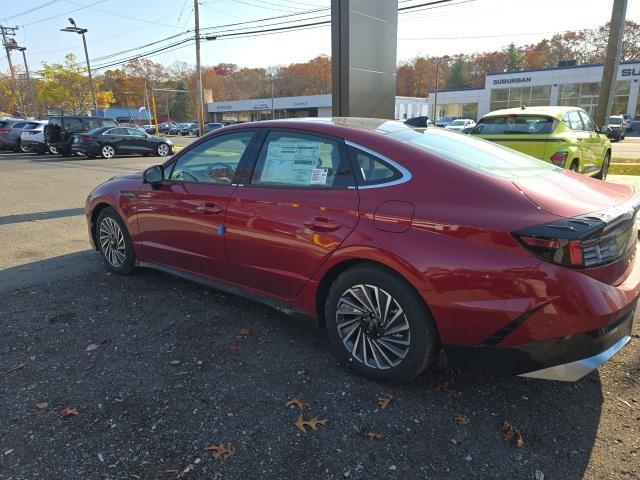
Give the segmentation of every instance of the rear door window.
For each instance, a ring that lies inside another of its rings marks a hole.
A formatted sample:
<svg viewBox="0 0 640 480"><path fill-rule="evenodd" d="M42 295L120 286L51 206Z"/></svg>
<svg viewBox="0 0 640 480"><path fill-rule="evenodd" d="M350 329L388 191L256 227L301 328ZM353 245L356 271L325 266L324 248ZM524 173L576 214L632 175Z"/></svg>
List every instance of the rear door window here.
<svg viewBox="0 0 640 480"><path fill-rule="evenodd" d="M368 186L377 185L394 181L401 177L401 173L392 166L378 157L354 147L348 146L349 154L353 160L356 170L356 176L359 186Z"/></svg>
<svg viewBox="0 0 640 480"><path fill-rule="evenodd" d="M472 134L480 134L484 135L491 134L497 134L501 135L508 134L550 134L554 128L554 120L552 117L532 115L516 115L493 116L481 119L472 132Z"/></svg>
<svg viewBox="0 0 640 480"><path fill-rule="evenodd" d="M583 124L578 111L572 111L565 114L564 119L564 123L571 129L575 131L580 131L584 130Z"/></svg>
<svg viewBox="0 0 640 480"><path fill-rule="evenodd" d="M63 120L63 128L68 131L81 131L85 129L80 119L75 117L65 117Z"/></svg>
<svg viewBox="0 0 640 480"><path fill-rule="evenodd" d="M273 131L268 134L260 152L252 178L251 185L299 188L331 188L352 186L353 182L348 159L343 157L337 140L318 135L295 132L279 132Z"/></svg>

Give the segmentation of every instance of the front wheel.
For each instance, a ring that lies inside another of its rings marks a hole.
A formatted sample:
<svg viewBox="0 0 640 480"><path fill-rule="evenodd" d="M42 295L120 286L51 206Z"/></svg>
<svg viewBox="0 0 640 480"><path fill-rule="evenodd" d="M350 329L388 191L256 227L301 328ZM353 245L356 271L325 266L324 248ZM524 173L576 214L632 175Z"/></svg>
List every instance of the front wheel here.
<svg viewBox="0 0 640 480"><path fill-rule="evenodd" d="M330 288L325 305L325 316L329 338L341 359L350 367L364 376L376 381L400 383L409 381L424 371L435 358L439 341L436 327L430 314L423 301L408 283L395 273L376 266L364 264L347 270L338 277Z"/></svg>
<svg viewBox="0 0 640 480"><path fill-rule="evenodd" d="M594 177L601 180L605 180L607 176L610 164L610 153L606 153L600 172Z"/></svg>
<svg viewBox="0 0 640 480"><path fill-rule="evenodd" d="M157 146L156 151L157 155L161 157L167 156L170 152L170 149L168 144L164 143L161 143Z"/></svg>
<svg viewBox="0 0 640 480"><path fill-rule="evenodd" d="M57 155L58 153L58 149L54 146L48 146L48 152L53 155Z"/></svg>
<svg viewBox="0 0 640 480"><path fill-rule="evenodd" d="M101 211L98 217L95 228L95 239L99 249L108 268L113 272L120 275L128 275L133 273L136 269L135 263L136 259L131 239L125 224L123 220L113 208L108 207Z"/></svg>

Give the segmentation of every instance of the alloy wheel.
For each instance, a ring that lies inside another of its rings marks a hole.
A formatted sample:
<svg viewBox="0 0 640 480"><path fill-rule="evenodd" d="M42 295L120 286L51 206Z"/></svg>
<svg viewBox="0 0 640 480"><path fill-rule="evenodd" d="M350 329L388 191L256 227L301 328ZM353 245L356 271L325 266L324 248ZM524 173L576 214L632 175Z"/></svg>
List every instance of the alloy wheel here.
<svg viewBox="0 0 640 480"><path fill-rule="evenodd" d="M355 359L368 367L381 370L388 369L396 366L402 362L408 354L410 346L410 326L404 311L396 299L384 290L374 285L364 284L359 284L353 286L344 292L338 301L336 312L336 321L338 333L343 344Z"/></svg>
<svg viewBox="0 0 640 480"><path fill-rule="evenodd" d="M103 157L109 159L114 157L115 155L115 150L113 146L109 145L105 145L104 147L103 145L101 152Z"/></svg>
<svg viewBox="0 0 640 480"><path fill-rule="evenodd" d="M123 233L118 223L112 217L105 217L100 224L99 235L99 239L102 251L106 259L112 267L119 268L126 261L126 246Z"/></svg>
<svg viewBox="0 0 640 480"><path fill-rule="evenodd" d="M165 156L169 154L169 148L167 144L159 144L157 148L157 152L159 156Z"/></svg>

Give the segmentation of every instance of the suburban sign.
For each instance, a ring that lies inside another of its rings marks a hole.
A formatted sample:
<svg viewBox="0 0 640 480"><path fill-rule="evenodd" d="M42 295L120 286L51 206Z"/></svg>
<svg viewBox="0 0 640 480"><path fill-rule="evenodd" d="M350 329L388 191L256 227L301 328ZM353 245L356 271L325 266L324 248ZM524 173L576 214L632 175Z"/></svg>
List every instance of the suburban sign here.
<svg viewBox="0 0 640 480"><path fill-rule="evenodd" d="M495 79L493 80L493 84L496 85L510 84L517 83L530 83L532 79L531 77L517 77L517 78Z"/></svg>

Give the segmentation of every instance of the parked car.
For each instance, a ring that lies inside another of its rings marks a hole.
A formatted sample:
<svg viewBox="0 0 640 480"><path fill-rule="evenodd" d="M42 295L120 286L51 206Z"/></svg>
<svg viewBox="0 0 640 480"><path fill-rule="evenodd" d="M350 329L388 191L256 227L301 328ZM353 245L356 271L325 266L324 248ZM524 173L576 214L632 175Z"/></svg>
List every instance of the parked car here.
<svg viewBox="0 0 640 480"><path fill-rule="evenodd" d="M46 121L31 121L26 125L24 126L21 132L21 136L20 147L23 152L28 153L34 153L43 154L47 152L48 150L44 137L44 128L48 122Z"/></svg>
<svg viewBox="0 0 640 480"><path fill-rule="evenodd" d="M625 129L628 131L632 131L633 119L631 116L631 115L624 113L626 114L622 114L622 116L624 120Z"/></svg>
<svg viewBox="0 0 640 480"><path fill-rule="evenodd" d="M413 127L422 128L426 128L433 125L432 124L428 117L429 116L416 116L418 117L413 117L405 120L404 122L405 124Z"/></svg>
<svg viewBox="0 0 640 480"><path fill-rule="evenodd" d="M213 123L209 123L205 124L204 128L204 132L205 134L210 132L224 127L223 123L211 122Z"/></svg>
<svg viewBox="0 0 640 480"><path fill-rule="evenodd" d="M49 122L44 129L44 134L50 153L66 156L72 154L72 144L74 139L82 133L104 126L118 126L114 120L100 117L78 116L59 116L55 115L49 117Z"/></svg>
<svg viewBox="0 0 640 480"><path fill-rule="evenodd" d="M618 141L624 140L626 132L626 126L622 115L615 116L610 116L606 126L609 130L607 134L608 138L614 141Z"/></svg>
<svg viewBox="0 0 640 480"><path fill-rule="evenodd" d="M156 125L142 125L140 128L144 130L146 133L151 134L155 134L156 132Z"/></svg>
<svg viewBox="0 0 640 480"><path fill-rule="evenodd" d="M163 122L159 124L158 123L158 127L159 133L161 133L168 134L171 128L177 125L173 122Z"/></svg>
<svg viewBox="0 0 640 480"><path fill-rule="evenodd" d="M606 127L601 131L584 110L576 107L554 106L543 106L541 107L527 107L499 110L490 113L481 118L471 134L500 144L554 164L554 165L605 180L607 174L611 157L611 144L607 136L611 132Z"/></svg>
<svg viewBox="0 0 640 480"><path fill-rule="evenodd" d="M209 286L262 300L281 309L305 314L322 321L341 360L358 372L377 381L407 382L436 361L458 367L485 368L537 378L575 381L605 362L629 341L640 287L640 256L636 254L640 192L630 186L601 182L473 137L430 127L423 134L397 121L351 118L265 121L226 127L191 143L166 162L139 173L115 177L95 188L87 198L85 211L91 240L112 273L127 275L142 267L156 268Z"/></svg>
<svg viewBox="0 0 640 480"><path fill-rule="evenodd" d="M21 149L21 130L30 122L26 120L14 119L9 119L0 121L0 149L12 150L18 153Z"/></svg>
<svg viewBox="0 0 640 480"><path fill-rule="evenodd" d="M170 135L179 135L181 130L182 130L184 124L182 123L176 123L178 124L174 124L170 127L169 128L167 133Z"/></svg>
<svg viewBox="0 0 640 480"><path fill-rule="evenodd" d="M455 120L460 118L461 117L449 116L438 118L435 123L437 127L445 127Z"/></svg>
<svg viewBox="0 0 640 480"><path fill-rule="evenodd" d="M196 123L184 123L183 125L182 123L182 127L180 130L180 135L185 136L189 135L192 129L198 129L198 124Z"/></svg>
<svg viewBox="0 0 640 480"><path fill-rule="evenodd" d="M120 154L128 154L155 155L163 157L172 153L173 145L170 139L150 135L137 128L116 126L118 127L99 127L75 138L72 147L73 152L93 158L99 155L109 160Z"/></svg>
<svg viewBox="0 0 640 480"><path fill-rule="evenodd" d="M453 131L461 132L466 129L473 129L477 123L471 119L455 119L444 128Z"/></svg>

